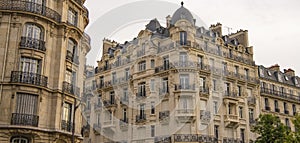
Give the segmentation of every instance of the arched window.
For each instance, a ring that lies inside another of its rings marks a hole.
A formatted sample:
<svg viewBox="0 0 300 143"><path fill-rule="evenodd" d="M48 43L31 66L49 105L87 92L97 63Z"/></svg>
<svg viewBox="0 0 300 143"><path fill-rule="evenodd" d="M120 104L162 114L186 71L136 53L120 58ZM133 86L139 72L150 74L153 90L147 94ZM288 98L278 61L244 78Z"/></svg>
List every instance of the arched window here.
<svg viewBox="0 0 300 143"><path fill-rule="evenodd" d="M72 52L72 55L76 54L77 45L76 41L72 40L74 39L69 39L68 42L68 50L71 54Z"/></svg>
<svg viewBox="0 0 300 143"><path fill-rule="evenodd" d="M44 35L43 30L40 26L37 25L32 23L29 23L25 25L25 31L23 36L29 38L40 40L43 40Z"/></svg>
<svg viewBox="0 0 300 143"><path fill-rule="evenodd" d="M22 137L14 137L11 139L11 143L30 143L29 139Z"/></svg>

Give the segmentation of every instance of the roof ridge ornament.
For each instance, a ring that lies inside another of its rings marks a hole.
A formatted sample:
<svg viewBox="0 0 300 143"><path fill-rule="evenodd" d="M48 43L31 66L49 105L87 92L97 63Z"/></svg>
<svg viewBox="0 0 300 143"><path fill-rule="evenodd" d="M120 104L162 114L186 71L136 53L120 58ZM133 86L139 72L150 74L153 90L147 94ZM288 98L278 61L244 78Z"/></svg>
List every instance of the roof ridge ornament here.
<svg viewBox="0 0 300 143"><path fill-rule="evenodd" d="M184 3L182 0L181 5L183 8Z"/></svg>

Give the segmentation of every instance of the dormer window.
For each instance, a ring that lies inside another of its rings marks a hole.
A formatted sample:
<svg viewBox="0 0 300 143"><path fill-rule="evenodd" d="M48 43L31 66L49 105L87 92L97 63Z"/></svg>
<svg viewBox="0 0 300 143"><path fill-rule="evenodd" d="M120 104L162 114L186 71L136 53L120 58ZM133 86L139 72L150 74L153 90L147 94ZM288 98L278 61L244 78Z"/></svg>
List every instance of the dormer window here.
<svg viewBox="0 0 300 143"><path fill-rule="evenodd" d="M264 77L264 69L260 67L259 70L260 77Z"/></svg>
<svg viewBox="0 0 300 143"><path fill-rule="evenodd" d="M284 76L285 80L288 81L290 79L286 76Z"/></svg>
<svg viewBox="0 0 300 143"><path fill-rule="evenodd" d="M180 34L180 45L187 45L187 32L183 31L181 31Z"/></svg>
<svg viewBox="0 0 300 143"><path fill-rule="evenodd" d="M282 76L279 72L278 74L278 81L281 82L282 82Z"/></svg>
<svg viewBox="0 0 300 143"><path fill-rule="evenodd" d="M270 77L272 75L270 71L268 70L267 72Z"/></svg>

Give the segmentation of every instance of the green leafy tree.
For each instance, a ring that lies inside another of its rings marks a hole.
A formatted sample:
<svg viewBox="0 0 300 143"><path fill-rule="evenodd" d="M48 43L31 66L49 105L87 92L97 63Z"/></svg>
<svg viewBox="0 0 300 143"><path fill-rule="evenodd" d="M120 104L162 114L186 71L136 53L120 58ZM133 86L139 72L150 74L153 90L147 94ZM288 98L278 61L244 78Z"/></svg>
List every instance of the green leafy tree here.
<svg viewBox="0 0 300 143"><path fill-rule="evenodd" d="M290 132L289 128L282 123L281 123L279 118L273 115L269 114L263 114L265 115L260 115L258 119L256 121L256 125L253 127L252 132L254 132L258 134L260 136L256 139L255 143L290 143L290 137L289 139Z"/></svg>
<svg viewBox="0 0 300 143"><path fill-rule="evenodd" d="M300 143L300 114L296 114L296 116L295 116L293 121L292 121L294 125L295 129L295 131L290 133L289 138L289 143Z"/></svg>

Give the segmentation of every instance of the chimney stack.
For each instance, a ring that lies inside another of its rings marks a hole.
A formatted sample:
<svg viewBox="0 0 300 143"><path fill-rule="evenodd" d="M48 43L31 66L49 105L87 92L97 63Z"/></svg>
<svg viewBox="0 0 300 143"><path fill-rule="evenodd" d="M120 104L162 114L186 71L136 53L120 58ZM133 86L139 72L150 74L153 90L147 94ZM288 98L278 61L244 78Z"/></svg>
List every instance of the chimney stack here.
<svg viewBox="0 0 300 143"><path fill-rule="evenodd" d="M284 72L286 75L295 76L295 71L293 69L289 68L290 69L284 69Z"/></svg>
<svg viewBox="0 0 300 143"><path fill-rule="evenodd" d="M280 66L277 64L274 65L268 68L271 70L278 71L280 71Z"/></svg>

